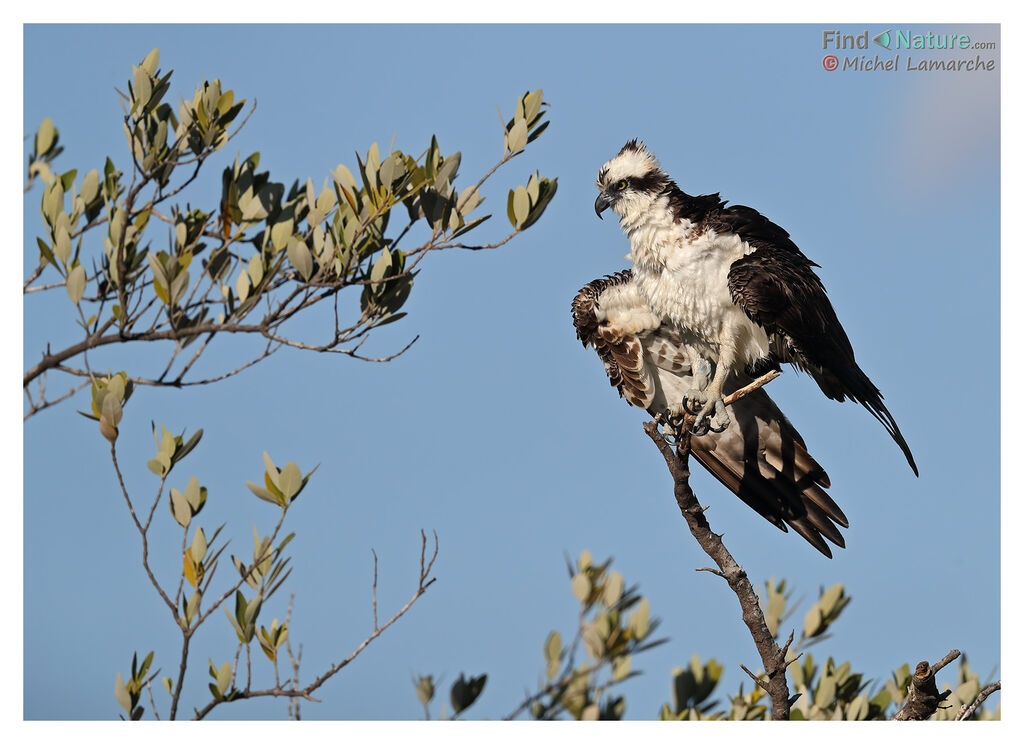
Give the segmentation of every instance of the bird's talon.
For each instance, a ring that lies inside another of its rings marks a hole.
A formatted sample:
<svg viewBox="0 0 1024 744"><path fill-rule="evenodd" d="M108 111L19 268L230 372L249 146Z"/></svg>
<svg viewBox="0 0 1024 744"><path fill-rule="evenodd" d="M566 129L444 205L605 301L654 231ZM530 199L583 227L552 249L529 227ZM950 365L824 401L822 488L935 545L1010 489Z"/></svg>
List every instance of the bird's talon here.
<svg viewBox="0 0 1024 744"><path fill-rule="evenodd" d="M692 434L696 436L702 436L710 432L720 433L726 430L731 422L722 399L718 397L705 403L698 413L691 429Z"/></svg>
<svg viewBox="0 0 1024 744"><path fill-rule="evenodd" d="M714 401L714 414L711 419L709 426L711 431L716 433L720 433L726 430L729 426L731 421L725 407L724 402L720 397Z"/></svg>
<svg viewBox="0 0 1024 744"><path fill-rule="evenodd" d="M682 403L682 407L685 412L691 415L698 415L707 404L707 397L699 388L692 388L685 393Z"/></svg>

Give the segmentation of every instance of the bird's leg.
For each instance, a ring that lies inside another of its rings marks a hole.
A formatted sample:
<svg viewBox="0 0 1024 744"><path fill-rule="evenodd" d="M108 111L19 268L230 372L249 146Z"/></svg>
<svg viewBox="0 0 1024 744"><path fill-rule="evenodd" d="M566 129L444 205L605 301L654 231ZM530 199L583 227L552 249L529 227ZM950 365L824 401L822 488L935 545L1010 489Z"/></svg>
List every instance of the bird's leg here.
<svg viewBox="0 0 1024 744"><path fill-rule="evenodd" d="M711 431L717 433L724 431L731 423L723 400L722 391L725 381L734 362L735 352L730 346L723 344L720 351L720 356L713 377L701 393L703 400L703 405L697 415L692 428L692 432L699 436Z"/></svg>
<svg viewBox="0 0 1024 744"><path fill-rule="evenodd" d="M712 367L709 361L691 349L690 357L692 376L692 386L684 395L682 405L683 411L696 415L708 400L704 392L711 378Z"/></svg>

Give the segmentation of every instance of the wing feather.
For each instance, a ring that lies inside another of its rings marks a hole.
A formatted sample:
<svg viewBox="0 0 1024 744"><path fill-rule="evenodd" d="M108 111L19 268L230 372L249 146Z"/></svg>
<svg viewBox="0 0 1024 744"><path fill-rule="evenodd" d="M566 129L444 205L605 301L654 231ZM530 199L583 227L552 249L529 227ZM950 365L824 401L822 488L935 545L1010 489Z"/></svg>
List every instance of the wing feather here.
<svg viewBox="0 0 1024 744"><path fill-rule="evenodd" d="M839 401L849 398L861 404L879 421L901 449L916 475L918 470L911 451L894 418L885 405L880 391L857 364L852 345L834 310L820 279L814 271L815 264L800 252L785 231L751 208L741 206L723 207L705 219L710 228L731 230L747 242L753 251L732 263L728 275L728 287L732 299L752 321L762 327L772 340L773 353L782 361L791 363L811 376L828 398Z"/></svg>

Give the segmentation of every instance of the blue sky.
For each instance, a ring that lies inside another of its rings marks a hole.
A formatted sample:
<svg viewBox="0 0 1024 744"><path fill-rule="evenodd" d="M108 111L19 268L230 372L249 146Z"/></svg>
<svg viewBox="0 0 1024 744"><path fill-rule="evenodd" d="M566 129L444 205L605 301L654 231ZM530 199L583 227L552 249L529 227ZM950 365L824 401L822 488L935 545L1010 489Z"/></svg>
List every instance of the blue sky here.
<svg viewBox="0 0 1024 744"><path fill-rule="evenodd" d="M753 206L787 229L819 271L864 369L881 389L921 468L915 480L895 444L863 409L826 400L811 380L790 370L768 389L832 477L831 493L850 518L846 548L828 562L796 536L772 528L702 471L691 481L712 523L756 584L782 576L807 600L791 621L797 626L819 587L842 581L853 600L830 640L814 648L881 680L895 667L961 648L981 675L1000 674L999 387L999 73L829 72L822 68L821 26L136 26L26 27L23 133L50 115L62 134L59 170L100 168L107 154L128 170L117 95L135 63L158 46L163 70L174 69L172 97L187 96L205 75L259 105L242 133L188 194L191 204L216 205L223 164L257 150L276 181L322 180L375 141L418 154L436 133L443 150L460 149L464 186L502 156L499 118L525 89L543 87L552 126L485 192L495 217L479 234L500 238L506 190L537 171L560 180L558 193L541 222L497 252L436 255L424 263L403 320L376 333L368 352L386 354L421 336L410 352L386 366L285 351L224 384L184 391L138 390L126 410L118 451L133 494L155 489L149 421L207 432L200 447L170 478L179 489L195 473L211 493L200 521L208 530L224 521L234 549L247 552L253 523L264 533L276 516L243 485L262 473L261 453L319 470L290 516L294 629L310 677L354 648L370 629L371 547L380 558L380 612L399 607L413 590L421 527L439 533L438 581L407 615L323 689L323 704L303 706L306 718L418 718L422 712L409 680L412 673L490 675L473 717L499 718L513 709L543 673L542 642L550 629L571 633L575 609L562 558L587 548L639 584L672 642L633 661L645 674L623 686L629 719L651 719L669 698L670 670L697 652L727 666L720 698L746 680L738 664L756 665L756 654L725 584L693 569L708 564L677 512L664 464L640 427L645 415L616 398L595 356L576 343L567 308L579 286L625 266L626 241L614 221L593 216L594 178L600 165L631 137L643 138L683 189ZM115 718L114 675L152 648L165 674L177 666L176 632L138 565L139 548L99 434L73 410L88 405L81 396L24 425L24 714L26 718ZM25 301L25 364L49 341L56 348L77 340L67 297L59 291ZM195 645L186 704L206 702L206 657L222 663L235 649L225 618L214 617ZM25 266L36 266L39 188L25 197ZM249 702L220 708L219 717L280 718L285 703ZM154 364L150 350L115 351L92 365L127 370ZM177 567L175 532L163 506L164 531L154 550L169 577ZM918 27L998 41L997 27ZM231 341L209 356L208 370L254 347ZM287 596L282 592L260 618L283 617Z"/></svg>

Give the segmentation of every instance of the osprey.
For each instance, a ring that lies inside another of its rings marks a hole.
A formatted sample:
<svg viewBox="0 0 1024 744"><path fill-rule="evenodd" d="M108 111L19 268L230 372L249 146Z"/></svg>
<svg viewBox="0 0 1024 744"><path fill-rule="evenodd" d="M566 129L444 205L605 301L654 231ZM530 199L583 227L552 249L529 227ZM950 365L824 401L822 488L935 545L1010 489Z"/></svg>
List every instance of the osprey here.
<svg viewBox="0 0 1024 744"><path fill-rule="evenodd" d="M671 327L692 336L697 353L715 362L715 372L708 385L685 392L682 401L687 408L696 403L700 408L694 431L723 430L730 422L721 398L726 379L746 369L758 372L785 361L810 374L827 397L839 401L849 398L861 404L879 421L902 450L915 475L919 473L910 450L880 392L856 362L853 348L813 268L818 265L806 258L783 229L749 206L728 205L716 194L693 196L684 193L661 168L654 155L634 139L600 169L596 183L600 192L594 205L598 216L609 207L617 214L629 239L636 286L653 313Z"/></svg>
<svg viewBox="0 0 1024 744"><path fill-rule="evenodd" d="M787 524L824 555L833 556L825 538L841 548L846 545L838 526L849 527L847 517L823 489L831 486L826 472L808 452L801 436L762 387L728 406L729 424L721 431L690 439L692 455L719 481L772 524L787 532ZM576 334L585 347L592 346L602 360L611 383L630 404L670 419L678 415L680 398L694 385L693 374L704 362L677 330L660 320L642 298L632 272L625 271L591 282L581 289L571 305ZM739 373L726 384L730 391L750 381Z"/></svg>

